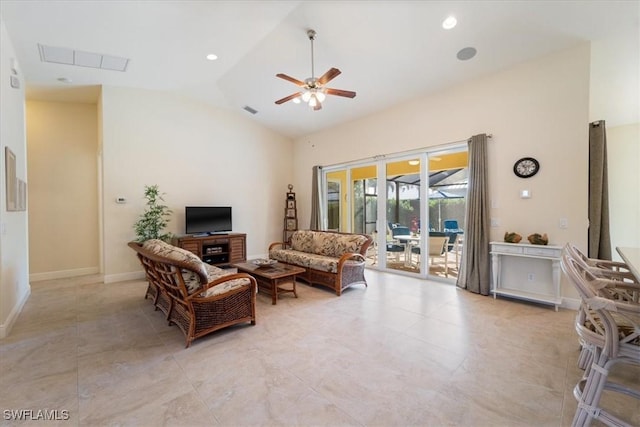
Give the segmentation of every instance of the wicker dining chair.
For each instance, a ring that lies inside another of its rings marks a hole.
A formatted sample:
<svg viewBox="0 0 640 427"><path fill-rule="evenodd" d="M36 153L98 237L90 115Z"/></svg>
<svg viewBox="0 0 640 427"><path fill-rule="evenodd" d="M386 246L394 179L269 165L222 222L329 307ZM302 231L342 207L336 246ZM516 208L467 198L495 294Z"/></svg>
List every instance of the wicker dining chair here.
<svg viewBox="0 0 640 427"><path fill-rule="evenodd" d="M597 259L588 257L575 245L571 243L567 243L567 248L571 253L574 258L581 262L593 271L596 276L603 276L615 280L619 280L638 283L638 282L626 263L617 261ZM636 302L638 302L637 296L636 294Z"/></svg>
<svg viewBox="0 0 640 427"><path fill-rule="evenodd" d="M611 426L632 426L627 422L620 419L600 406L601 393L606 389L627 395L640 400L640 389L612 382L609 377L609 371L617 364L623 369L631 364L640 366L640 304L614 300L606 297L606 289L620 286L620 281L598 277L565 246L561 260L562 270L577 290L581 299L581 306L576 317L575 327L583 345L588 347L591 356L582 378L574 388L574 395L579 403L571 426L589 426L592 420L597 419Z"/></svg>
<svg viewBox="0 0 640 427"><path fill-rule="evenodd" d="M615 281L616 286L612 286L613 281L606 287L599 290L602 297L614 300L636 304L640 303L640 285L630 271L625 263L613 261L595 259L586 257L574 244L568 243L564 249L584 268L592 272L595 276ZM581 352L578 361L578 368L585 370L591 365L593 356L590 346L587 345L579 338L581 346Z"/></svg>

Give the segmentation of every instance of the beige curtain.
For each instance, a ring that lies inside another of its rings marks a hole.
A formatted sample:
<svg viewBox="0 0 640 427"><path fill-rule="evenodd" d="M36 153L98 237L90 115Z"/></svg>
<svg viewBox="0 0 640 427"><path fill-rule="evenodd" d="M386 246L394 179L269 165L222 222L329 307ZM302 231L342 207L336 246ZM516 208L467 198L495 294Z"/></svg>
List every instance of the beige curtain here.
<svg viewBox="0 0 640 427"><path fill-rule="evenodd" d="M480 134L472 137L468 142L469 172L467 203L465 217L464 246L457 283L458 287L484 295L489 295L490 287L490 268L489 227L490 223L488 204L487 163L487 134Z"/></svg>
<svg viewBox="0 0 640 427"><path fill-rule="evenodd" d="M311 207L311 211L310 230L322 230L322 204L320 188L321 188L322 170L322 166L314 166L312 169L312 187L311 198L312 202Z"/></svg>
<svg viewBox="0 0 640 427"><path fill-rule="evenodd" d="M601 120L589 124L589 199L588 203L589 215L588 248L588 256L592 258L611 260L611 245L610 238L608 192L607 161L606 136L605 121Z"/></svg>

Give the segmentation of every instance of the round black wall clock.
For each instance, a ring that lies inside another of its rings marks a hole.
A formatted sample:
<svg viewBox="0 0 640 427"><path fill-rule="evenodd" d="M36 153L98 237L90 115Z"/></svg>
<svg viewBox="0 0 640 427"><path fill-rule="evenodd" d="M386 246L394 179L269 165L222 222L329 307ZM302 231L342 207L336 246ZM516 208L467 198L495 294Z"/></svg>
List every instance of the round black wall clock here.
<svg viewBox="0 0 640 427"><path fill-rule="evenodd" d="M540 168L539 162L535 158L529 157L524 157L515 162L513 167L513 171L515 175L521 178L529 178L537 174Z"/></svg>

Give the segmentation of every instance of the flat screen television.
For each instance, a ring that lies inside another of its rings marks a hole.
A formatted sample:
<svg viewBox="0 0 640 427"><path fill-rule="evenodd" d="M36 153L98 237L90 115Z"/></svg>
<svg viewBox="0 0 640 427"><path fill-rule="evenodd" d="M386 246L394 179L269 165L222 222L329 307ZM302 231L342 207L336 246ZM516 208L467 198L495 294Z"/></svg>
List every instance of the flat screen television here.
<svg viewBox="0 0 640 427"><path fill-rule="evenodd" d="M210 206L187 206L185 209L185 222L186 234L196 234L207 233L211 234L218 233L223 233L232 231L232 207Z"/></svg>

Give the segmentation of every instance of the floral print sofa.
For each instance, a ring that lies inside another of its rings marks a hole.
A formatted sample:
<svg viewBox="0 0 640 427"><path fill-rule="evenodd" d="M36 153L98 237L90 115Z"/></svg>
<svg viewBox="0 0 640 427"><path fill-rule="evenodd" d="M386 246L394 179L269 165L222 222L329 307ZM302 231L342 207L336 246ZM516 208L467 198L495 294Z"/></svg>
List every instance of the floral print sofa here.
<svg viewBox="0 0 640 427"><path fill-rule="evenodd" d="M289 243L281 242L272 243L269 247L269 257L285 263L303 267L306 271L298 277L312 284L317 284L331 288L339 297L344 289L355 284L367 284L364 276L365 254L372 241L371 237L367 235L326 231L306 230L298 230L293 233Z"/></svg>
<svg viewBox="0 0 640 427"><path fill-rule="evenodd" d="M142 243L129 241L128 246L135 251L144 269L148 283L145 299L150 297L155 307L164 313L169 323L178 326L185 335L187 348L196 339L222 328L240 323L249 322L254 326L256 321L255 308L257 285L255 279L246 273L232 273L205 263L193 253L156 239L151 239Z"/></svg>

